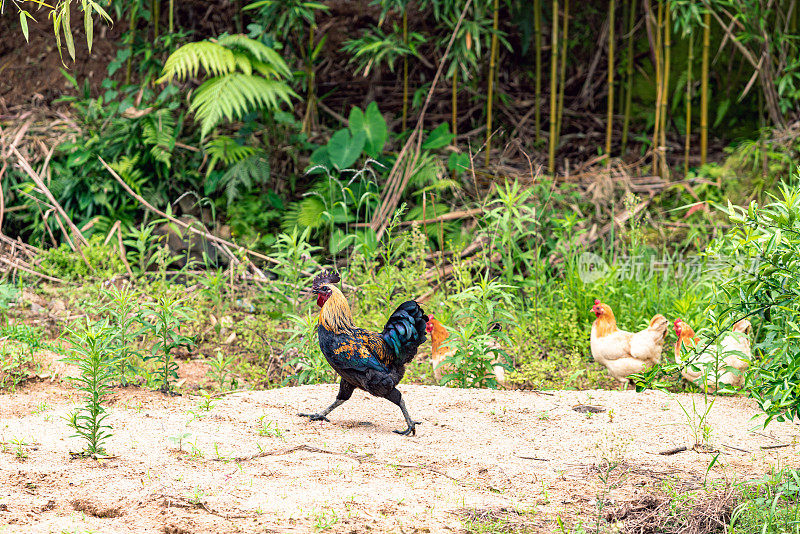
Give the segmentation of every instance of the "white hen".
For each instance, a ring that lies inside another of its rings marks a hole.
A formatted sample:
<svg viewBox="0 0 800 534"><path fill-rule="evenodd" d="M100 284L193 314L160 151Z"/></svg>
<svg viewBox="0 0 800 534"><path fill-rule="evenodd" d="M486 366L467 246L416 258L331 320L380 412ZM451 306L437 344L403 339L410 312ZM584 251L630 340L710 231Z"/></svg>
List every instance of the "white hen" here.
<svg viewBox="0 0 800 534"><path fill-rule="evenodd" d="M668 327L668 320L662 315L658 314L652 318L648 327L641 331L633 333L618 329L615 317L612 308L596 299L592 311L596 317L591 329L591 350L593 358L599 363L605 366L611 376L620 381L623 390L629 383L628 376L643 371L646 366L660 362L662 350Z"/></svg>

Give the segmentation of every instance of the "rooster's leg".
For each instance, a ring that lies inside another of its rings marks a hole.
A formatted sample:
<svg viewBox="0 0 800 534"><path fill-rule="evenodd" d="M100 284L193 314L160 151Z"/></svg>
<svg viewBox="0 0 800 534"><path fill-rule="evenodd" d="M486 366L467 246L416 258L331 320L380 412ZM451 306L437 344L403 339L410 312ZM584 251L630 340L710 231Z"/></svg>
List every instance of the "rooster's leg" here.
<svg viewBox="0 0 800 534"><path fill-rule="evenodd" d="M415 435L415 426L422 423L421 422L413 421L408 412L401 394L395 387L386 398L395 404L399 406L409 428L403 431L397 430L393 431L398 434L407 436L410 435Z"/></svg>
<svg viewBox="0 0 800 534"><path fill-rule="evenodd" d="M329 421L326 416L335 409L346 401L349 400L354 390L354 386L342 379L340 383L340 388L335 401L326 409L317 413L299 413L298 416L307 417L312 421L322 420Z"/></svg>

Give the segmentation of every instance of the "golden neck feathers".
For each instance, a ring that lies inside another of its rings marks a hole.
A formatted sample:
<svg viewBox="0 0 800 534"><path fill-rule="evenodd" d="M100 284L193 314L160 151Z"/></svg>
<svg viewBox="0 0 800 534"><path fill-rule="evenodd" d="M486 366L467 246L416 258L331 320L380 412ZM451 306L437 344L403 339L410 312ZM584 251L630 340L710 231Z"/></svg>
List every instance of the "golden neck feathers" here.
<svg viewBox="0 0 800 534"><path fill-rule="evenodd" d="M331 285L331 295L327 300L320 311L319 322L328 330L336 334L344 333L347 330L354 328L351 311L348 303L346 299L339 289Z"/></svg>

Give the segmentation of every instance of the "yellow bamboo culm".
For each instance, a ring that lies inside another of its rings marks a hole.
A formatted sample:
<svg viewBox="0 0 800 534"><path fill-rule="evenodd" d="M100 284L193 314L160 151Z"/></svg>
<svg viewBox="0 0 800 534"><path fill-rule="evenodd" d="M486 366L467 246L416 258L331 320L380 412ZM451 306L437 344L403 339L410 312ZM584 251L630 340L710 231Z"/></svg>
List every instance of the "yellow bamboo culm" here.
<svg viewBox="0 0 800 534"><path fill-rule="evenodd" d="M550 174L555 175L556 124L557 120L557 80L558 48L558 0L553 0L553 20L551 34L551 67L550 100L549 157L548 161Z"/></svg>
<svg viewBox="0 0 800 534"><path fill-rule="evenodd" d="M660 167L659 162L659 156L660 154L658 149L659 141L662 89L662 34L663 10L663 2L659 0L658 5L656 27L655 64L656 76L655 82L656 88L655 117L654 124L654 130L652 143L653 165L653 173L657 172Z"/></svg>
<svg viewBox="0 0 800 534"><path fill-rule="evenodd" d="M174 33L174 0L169 0L169 4L168 25L168 30L170 34Z"/></svg>
<svg viewBox="0 0 800 534"><path fill-rule="evenodd" d="M498 49L497 34L499 23L499 0L494 0L493 31L491 40L490 61L487 102L487 125L485 155L485 167L489 166L491 154L492 120L493 94L495 75L496 77Z"/></svg>
<svg viewBox="0 0 800 534"><path fill-rule="evenodd" d="M660 161L660 177L665 178L669 173L666 156L666 130L668 121L667 117L669 94L670 63L671 51L670 10L669 1L665 6L664 19L664 53L663 84L661 104L660 145L659 143Z"/></svg>
<svg viewBox="0 0 800 534"><path fill-rule="evenodd" d="M608 82L607 124L605 149L607 160L607 164L610 165L611 159L611 147L613 127L614 93L614 40L615 36L614 32L615 20L614 14L615 8L615 0L609 0L609 22L608 45Z"/></svg>
<svg viewBox="0 0 800 534"><path fill-rule="evenodd" d="M540 140L541 116L540 104L541 98L541 49L542 45L541 32L541 7L540 0L534 0L533 4L534 14L535 66L535 97L534 101L535 127L535 141L537 144Z"/></svg>
<svg viewBox="0 0 800 534"><path fill-rule="evenodd" d="M632 102L634 46L634 38L635 20L637 1L631 0L631 4L629 10L628 33L627 63L626 66L626 87L624 105L623 129L621 147L621 151L624 155L627 146Z"/></svg>
<svg viewBox="0 0 800 534"><path fill-rule="evenodd" d="M560 140L564 103L565 83L566 65L568 44L569 12L569 0L564 0L561 43L561 60L559 78L559 94L557 106L557 118L556 137Z"/></svg>
<svg viewBox="0 0 800 534"><path fill-rule="evenodd" d="M686 106L684 159L684 176L688 175L689 169L690 146L691 130L692 108L692 72L694 56L693 51L693 45L694 37L690 32L689 36L687 66L686 104Z"/></svg>
<svg viewBox="0 0 800 534"><path fill-rule="evenodd" d="M701 165L705 165L707 158L708 132L708 97L709 81L708 77L709 63L710 35L710 12L707 6L704 18L703 43L702 55L701 78L701 108L700 129L701 137L700 141L701 161Z"/></svg>

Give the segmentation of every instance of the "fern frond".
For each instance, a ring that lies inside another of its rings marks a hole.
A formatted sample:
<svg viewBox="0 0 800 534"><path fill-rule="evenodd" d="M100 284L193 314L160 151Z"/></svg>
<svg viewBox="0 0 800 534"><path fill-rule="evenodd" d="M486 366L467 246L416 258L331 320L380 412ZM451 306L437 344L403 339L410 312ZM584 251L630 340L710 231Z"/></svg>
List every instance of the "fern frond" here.
<svg viewBox="0 0 800 534"><path fill-rule="evenodd" d="M205 135L224 119L233 120L254 109L278 109L281 101L291 104L291 97L297 97L296 93L284 83L255 76L238 73L233 73L226 76L212 78L203 83L194 94L190 107L190 111L195 113L201 124L201 137Z"/></svg>
<svg viewBox="0 0 800 534"><path fill-rule="evenodd" d="M108 165L117 172L126 184L132 188L136 192L141 194L141 185L144 181L141 169L138 168L139 156L137 155L131 157L127 156L124 156Z"/></svg>
<svg viewBox="0 0 800 534"><path fill-rule="evenodd" d="M230 48L238 48L247 51L254 61L253 63L258 62L268 65L275 73L275 77L290 77L292 73L290 68L279 54L273 49L258 41L241 34L234 34L220 37L217 42L221 45Z"/></svg>
<svg viewBox="0 0 800 534"><path fill-rule="evenodd" d="M231 165L255 154L255 148L250 146L243 145L228 136L219 136L206 144L204 147L205 152L210 156L210 162L208 168L209 173L213 170L218 162L222 162L225 165Z"/></svg>
<svg viewBox="0 0 800 534"><path fill-rule="evenodd" d="M286 231L290 231L296 227L301 229L310 228L315 229L320 227L323 223L322 217L325 211L325 205L318 197L307 197L302 200L291 205L284 215L281 226Z"/></svg>
<svg viewBox="0 0 800 534"><path fill-rule="evenodd" d="M225 189L228 205L238 198L241 194L253 188L257 184L264 184L269 180L270 174L270 168L269 161L265 154L259 153L250 156L237 162L231 166L221 178L220 183L225 185Z"/></svg>
<svg viewBox="0 0 800 534"><path fill-rule="evenodd" d="M181 80L197 75L201 66L209 74L213 76L222 76L236 71L237 64L234 53L229 49L217 43L209 41L199 41L181 46L168 57L163 68L163 74L155 83L161 83L175 77Z"/></svg>
<svg viewBox="0 0 800 534"><path fill-rule="evenodd" d="M144 144L151 146L150 152L154 159L163 163L169 168L171 164L171 158L177 137L175 130L175 120L169 109L161 109L151 115L144 118L142 130Z"/></svg>

